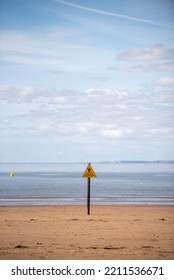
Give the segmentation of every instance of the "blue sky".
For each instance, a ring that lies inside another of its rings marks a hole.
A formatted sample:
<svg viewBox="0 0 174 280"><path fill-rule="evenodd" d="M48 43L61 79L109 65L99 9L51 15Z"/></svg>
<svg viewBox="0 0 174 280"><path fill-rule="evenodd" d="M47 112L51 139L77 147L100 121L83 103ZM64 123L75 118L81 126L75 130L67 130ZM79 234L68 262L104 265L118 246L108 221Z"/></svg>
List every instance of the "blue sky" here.
<svg viewBox="0 0 174 280"><path fill-rule="evenodd" d="M173 123L174 105L174 97L173 93L174 83L174 0L92 0L74 0L70 1L56 0L0 0L0 33L1 38L0 51L0 128L1 132L0 153L0 162L65 162L115 160L161 160L174 159L174 127Z"/></svg>

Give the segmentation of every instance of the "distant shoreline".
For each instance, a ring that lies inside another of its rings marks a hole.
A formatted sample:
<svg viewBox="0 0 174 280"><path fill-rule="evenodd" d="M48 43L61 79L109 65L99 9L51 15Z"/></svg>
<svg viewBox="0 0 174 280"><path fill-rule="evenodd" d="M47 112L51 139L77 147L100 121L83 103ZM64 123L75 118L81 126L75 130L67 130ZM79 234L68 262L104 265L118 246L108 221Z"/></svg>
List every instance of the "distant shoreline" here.
<svg viewBox="0 0 174 280"><path fill-rule="evenodd" d="M174 164L174 160L119 160L117 161L91 161L92 164ZM86 161L84 162L3 162L0 164L88 164L88 162Z"/></svg>

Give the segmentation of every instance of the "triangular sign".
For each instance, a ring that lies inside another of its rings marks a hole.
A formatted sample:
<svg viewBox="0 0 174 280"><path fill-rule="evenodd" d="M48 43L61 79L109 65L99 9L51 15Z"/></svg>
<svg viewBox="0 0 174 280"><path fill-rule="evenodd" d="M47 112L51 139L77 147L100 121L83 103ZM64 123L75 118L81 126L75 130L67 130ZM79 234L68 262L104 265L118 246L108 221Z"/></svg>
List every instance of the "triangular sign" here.
<svg viewBox="0 0 174 280"><path fill-rule="evenodd" d="M96 174L93 169L90 163L89 163L87 167L82 176L82 178L96 178L97 177Z"/></svg>

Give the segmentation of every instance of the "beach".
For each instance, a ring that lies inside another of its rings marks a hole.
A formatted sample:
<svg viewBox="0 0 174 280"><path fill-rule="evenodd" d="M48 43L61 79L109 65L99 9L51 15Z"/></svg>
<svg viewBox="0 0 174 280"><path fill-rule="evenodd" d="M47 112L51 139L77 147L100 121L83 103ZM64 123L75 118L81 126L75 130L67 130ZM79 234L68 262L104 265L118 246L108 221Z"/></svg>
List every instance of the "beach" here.
<svg viewBox="0 0 174 280"><path fill-rule="evenodd" d="M85 205L83 206L0 206L0 260L43 260L106 260L166 260L174 260L174 206L142 206L137 205L131 206L124 205L116 206L91 206L91 214L87 216L87 209Z"/></svg>

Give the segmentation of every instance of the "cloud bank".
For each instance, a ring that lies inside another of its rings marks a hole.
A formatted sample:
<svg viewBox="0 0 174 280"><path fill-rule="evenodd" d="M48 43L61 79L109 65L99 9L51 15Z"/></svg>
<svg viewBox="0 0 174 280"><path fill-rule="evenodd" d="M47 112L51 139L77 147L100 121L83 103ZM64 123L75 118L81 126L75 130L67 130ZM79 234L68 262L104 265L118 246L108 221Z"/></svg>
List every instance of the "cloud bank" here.
<svg viewBox="0 0 174 280"><path fill-rule="evenodd" d="M116 58L117 63L116 66L111 66L107 68L110 70L114 70L126 72L138 72L159 71L166 71L173 72L174 70L174 48L165 48L165 47L161 45L159 46L154 46L150 48L140 48L132 49L126 52L122 52L117 55ZM120 60L124 62L124 64L119 64Z"/></svg>
<svg viewBox="0 0 174 280"><path fill-rule="evenodd" d="M1 117L1 134L18 135L22 133L25 135L51 135L75 137L86 136L96 137L111 139L134 139L143 137L148 138L155 135L159 135L163 137L174 137L174 130L171 124L171 117L174 104L174 97L168 89L166 84L166 91L150 92L152 93L133 92L128 90L114 89L116 90L106 89L88 89L85 91L73 91L69 89L57 89L59 88L46 89L26 87L17 88L5 86L0 86L0 97L1 101L7 103L18 104L18 110L15 112L4 113ZM159 82L167 80L164 78Z"/></svg>

